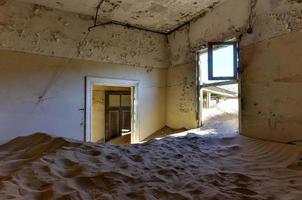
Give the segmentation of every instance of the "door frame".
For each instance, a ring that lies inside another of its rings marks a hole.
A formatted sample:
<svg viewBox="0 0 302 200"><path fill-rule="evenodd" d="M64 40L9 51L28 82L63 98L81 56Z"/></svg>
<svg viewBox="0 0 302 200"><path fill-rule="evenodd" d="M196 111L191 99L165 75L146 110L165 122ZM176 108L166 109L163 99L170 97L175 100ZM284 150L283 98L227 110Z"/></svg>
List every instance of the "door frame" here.
<svg viewBox="0 0 302 200"><path fill-rule="evenodd" d="M200 65L200 55L204 53L208 52L208 48L204 48L206 49L198 50L196 53L196 60L195 58L196 64L196 71L195 69L196 77L196 85L197 83L196 92L196 99L197 103L196 108L196 114L198 126L197 128L199 128L203 126L203 122L202 117L203 119L203 114L202 112L204 108L203 107L203 92L202 77L199 75L202 73L202 69ZM227 80L223 82L217 84L213 84L213 85L217 85L227 83L237 83L238 85L238 110L239 134L243 133L242 132L242 80L242 66L241 62L240 45L240 41L236 41L237 45L237 57L238 61L237 66L237 80ZM210 44L216 44L227 43L229 42L214 42ZM210 85L212 84L208 84L206 85ZM230 42L233 43L235 42Z"/></svg>
<svg viewBox="0 0 302 200"><path fill-rule="evenodd" d="M96 85L108 86L117 87L130 87L131 89L131 130L132 130L131 135L131 144L140 142L139 109L139 81L135 80L119 79L102 77L85 76L85 101L84 134L84 142L92 142L92 110L93 90L93 86Z"/></svg>

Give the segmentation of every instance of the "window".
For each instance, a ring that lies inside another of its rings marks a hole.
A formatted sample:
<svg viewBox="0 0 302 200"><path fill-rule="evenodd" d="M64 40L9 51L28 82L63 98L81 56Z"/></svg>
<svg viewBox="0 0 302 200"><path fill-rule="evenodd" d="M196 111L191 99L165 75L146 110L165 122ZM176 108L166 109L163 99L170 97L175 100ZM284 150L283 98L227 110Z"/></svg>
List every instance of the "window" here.
<svg viewBox="0 0 302 200"><path fill-rule="evenodd" d="M209 43L208 48L208 79L211 80L237 80L238 78L238 46L239 46L237 42L223 42L219 43Z"/></svg>

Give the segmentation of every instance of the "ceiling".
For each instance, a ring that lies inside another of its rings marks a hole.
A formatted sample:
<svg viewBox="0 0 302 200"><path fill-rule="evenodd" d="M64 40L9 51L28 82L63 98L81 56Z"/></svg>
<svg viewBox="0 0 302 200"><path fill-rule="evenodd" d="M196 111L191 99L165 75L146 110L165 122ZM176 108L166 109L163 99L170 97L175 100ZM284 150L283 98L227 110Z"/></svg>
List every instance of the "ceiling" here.
<svg viewBox="0 0 302 200"><path fill-rule="evenodd" d="M127 24L138 27L142 27L149 30L166 33L203 14L224 0L104 0L99 13L99 18L101 22L115 21L123 24ZM23 1L43 5L51 8L55 8L67 11L94 16L96 13L96 8L101 0L21 0Z"/></svg>

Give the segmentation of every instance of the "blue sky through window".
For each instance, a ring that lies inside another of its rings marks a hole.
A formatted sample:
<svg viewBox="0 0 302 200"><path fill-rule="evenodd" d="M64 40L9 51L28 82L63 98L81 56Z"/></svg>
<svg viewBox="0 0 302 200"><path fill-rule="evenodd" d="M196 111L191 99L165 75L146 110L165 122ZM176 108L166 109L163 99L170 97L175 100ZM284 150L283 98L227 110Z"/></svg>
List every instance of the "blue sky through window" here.
<svg viewBox="0 0 302 200"><path fill-rule="evenodd" d="M213 51L213 73L214 77L232 77L234 74L233 64L234 62L234 58L233 56L234 50L232 45L228 45L230 46L220 48ZM202 81L200 82L206 83L210 83L219 82L221 81L210 81L208 78L208 54L207 52L200 55L200 61L201 73Z"/></svg>

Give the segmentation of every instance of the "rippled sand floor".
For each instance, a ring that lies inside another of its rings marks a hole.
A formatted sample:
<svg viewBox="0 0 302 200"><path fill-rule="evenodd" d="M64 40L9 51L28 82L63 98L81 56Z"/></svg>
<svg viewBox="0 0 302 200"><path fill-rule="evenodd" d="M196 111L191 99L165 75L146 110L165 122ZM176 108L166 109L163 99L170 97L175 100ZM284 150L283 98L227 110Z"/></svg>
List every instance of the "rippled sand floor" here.
<svg viewBox="0 0 302 200"><path fill-rule="evenodd" d="M302 159L301 148L294 146L262 141L238 136L220 136L216 134L199 135L195 134L188 134L184 136L168 137L161 140L154 140L143 144L116 146L108 144L84 144L60 138L56 138L43 134L36 134L31 136L15 139L6 144L0 146L0 199L121 199L222 199L283 199L302 199Z"/></svg>

